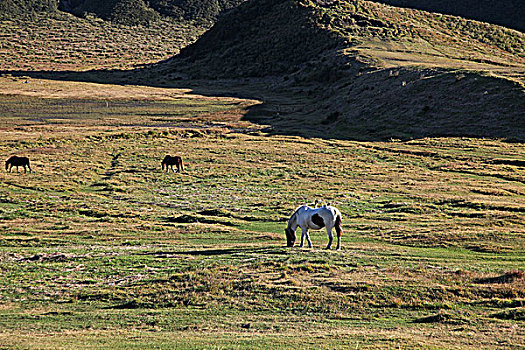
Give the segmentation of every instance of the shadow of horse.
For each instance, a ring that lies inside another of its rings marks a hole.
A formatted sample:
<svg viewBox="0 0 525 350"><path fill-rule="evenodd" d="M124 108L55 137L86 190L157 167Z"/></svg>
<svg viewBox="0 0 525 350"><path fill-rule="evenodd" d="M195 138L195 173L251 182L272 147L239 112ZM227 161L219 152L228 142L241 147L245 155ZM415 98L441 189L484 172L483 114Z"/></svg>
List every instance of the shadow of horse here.
<svg viewBox="0 0 525 350"><path fill-rule="evenodd" d="M18 173L18 169L19 165L24 167L24 172L25 174L28 168L30 173L31 172L32 172L30 165L29 159L26 157L11 156L6 162L6 171L11 172L12 168L16 167Z"/></svg>
<svg viewBox="0 0 525 350"><path fill-rule="evenodd" d="M249 254L287 254L290 252L284 247L273 246L275 247L253 247L231 248L209 249L196 250L182 251L164 251L148 252L140 254L142 255L152 255L156 256L160 258L165 258L178 257L186 255L195 256L218 256L239 255L243 256Z"/></svg>

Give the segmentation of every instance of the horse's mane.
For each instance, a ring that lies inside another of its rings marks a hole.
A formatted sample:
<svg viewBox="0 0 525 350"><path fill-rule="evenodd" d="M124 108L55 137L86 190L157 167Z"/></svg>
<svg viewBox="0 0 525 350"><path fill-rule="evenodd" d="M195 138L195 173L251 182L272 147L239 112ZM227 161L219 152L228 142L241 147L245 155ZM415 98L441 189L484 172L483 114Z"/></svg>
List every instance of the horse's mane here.
<svg viewBox="0 0 525 350"><path fill-rule="evenodd" d="M307 205L302 205L298 207L297 207L292 214L288 222L289 226L292 223L295 218L297 214L298 210Z"/></svg>
<svg viewBox="0 0 525 350"><path fill-rule="evenodd" d="M288 222L290 224L292 223L296 216L298 211L302 208L305 207L307 207L312 208L307 204L303 204L305 205L302 205L296 208L292 214Z"/></svg>

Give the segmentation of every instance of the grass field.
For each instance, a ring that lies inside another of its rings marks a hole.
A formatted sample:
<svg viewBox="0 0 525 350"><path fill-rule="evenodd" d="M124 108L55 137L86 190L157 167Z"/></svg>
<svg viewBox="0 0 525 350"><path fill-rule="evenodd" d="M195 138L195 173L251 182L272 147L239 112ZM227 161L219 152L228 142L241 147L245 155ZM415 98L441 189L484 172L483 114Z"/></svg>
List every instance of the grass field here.
<svg viewBox="0 0 525 350"><path fill-rule="evenodd" d="M265 127L242 120L247 109L260 101L198 95L186 90L35 80L5 76L0 79L0 153L5 159L12 154L27 155L32 161L33 173L0 172L0 349L131 349L135 348L182 349L340 349L519 349L525 347L525 185L525 145L492 139L430 138L401 142L360 142L270 134ZM294 207L317 199L335 204L343 212L343 250L322 250L328 238L324 232L312 233L314 249L285 248L284 227ZM159 164L165 154L182 155L187 169L182 174L162 173Z"/></svg>

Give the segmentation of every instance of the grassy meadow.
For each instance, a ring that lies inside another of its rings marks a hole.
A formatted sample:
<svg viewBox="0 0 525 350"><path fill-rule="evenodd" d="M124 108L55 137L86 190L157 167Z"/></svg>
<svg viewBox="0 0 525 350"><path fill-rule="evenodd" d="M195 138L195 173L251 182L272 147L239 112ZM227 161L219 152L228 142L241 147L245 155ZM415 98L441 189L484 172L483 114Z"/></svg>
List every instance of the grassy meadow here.
<svg viewBox="0 0 525 350"><path fill-rule="evenodd" d="M502 140L461 138L430 138L401 142L362 142L281 135L242 119L247 110L261 101L198 95L189 90L50 81L3 76L0 80L0 153L5 159L14 154L31 157L33 173L0 171L0 349L255 349L519 349L525 347L525 189L525 145ZM343 213L342 251L325 250L326 232L312 232L313 248L285 248L284 228L293 208L316 199L336 205ZM182 155L187 169L182 173L162 173L159 164L165 154Z"/></svg>

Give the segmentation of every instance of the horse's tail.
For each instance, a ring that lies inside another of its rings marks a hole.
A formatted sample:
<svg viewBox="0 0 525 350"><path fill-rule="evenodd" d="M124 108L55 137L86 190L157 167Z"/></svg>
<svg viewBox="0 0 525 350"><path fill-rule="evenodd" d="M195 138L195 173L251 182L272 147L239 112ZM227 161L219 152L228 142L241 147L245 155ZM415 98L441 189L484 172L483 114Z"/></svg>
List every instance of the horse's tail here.
<svg viewBox="0 0 525 350"><path fill-rule="evenodd" d="M10 159L8 159L5 163L5 169L7 172L9 167L10 161Z"/></svg>
<svg viewBox="0 0 525 350"><path fill-rule="evenodd" d="M334 227L336 231L338 237L341 237L342 233L342 215L338 209L336 212L335 224Z"/></svg>
<svg viewBox="0 0 525 350"><path fill-rule="evenodd" d="M180 158L180 165L181 171L184 171L184 167L182 158Z"/></svg>

